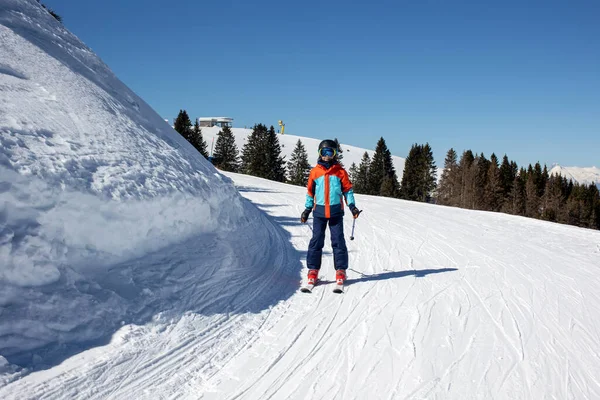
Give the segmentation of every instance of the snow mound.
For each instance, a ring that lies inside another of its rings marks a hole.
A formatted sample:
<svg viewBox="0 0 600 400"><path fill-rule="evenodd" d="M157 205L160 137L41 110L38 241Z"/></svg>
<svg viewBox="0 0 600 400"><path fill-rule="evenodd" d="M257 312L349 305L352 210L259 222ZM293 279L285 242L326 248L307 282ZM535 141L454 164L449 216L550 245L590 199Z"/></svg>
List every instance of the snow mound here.
<svg viewBox="0 0 600 400"><path fill-rule="evenodd" d="M170 293L177 293L185 279L181 275L165 277L183 265L190 269L199 267L172 257L147 272L142 266L153 262L147 255L161 249L174 248L186 242L197 250L196 258L202 259L211 249L232 258L239 251L214 239L238 232L260 234L260 215L241 198L228 177L223 176L141 99L125 86L97 56L34 0L4 0L0 5L0 313L0 354L11 362L17 359L28 365L45 356L30 352L53 343L91 342L107 334L125 316L147 317L167 304ZM258 248L243 256L250 259L263 250ZM217 260L208 259L216 268L222 264ZM205 244L193 242L198 237L204 237ZM145 275L141 282L132 272ZM141 260L134 269L131 260Z"/></svg>
<svg viewBox="0 0 600 400"><path fill-rule="evenodd" d="M58 278L56 267L61 264L79 264L98 259L100 255L109 263L129 258L200 232L233 226L243 214L240 198L228 179L222 176L146 104L115 77L105 64L34 1L6 1L0 16L0 51L4 56L0 71L0 142L2 238L0 252L3 267L0 276L8 282L21 285L47 284Z"/></svg>

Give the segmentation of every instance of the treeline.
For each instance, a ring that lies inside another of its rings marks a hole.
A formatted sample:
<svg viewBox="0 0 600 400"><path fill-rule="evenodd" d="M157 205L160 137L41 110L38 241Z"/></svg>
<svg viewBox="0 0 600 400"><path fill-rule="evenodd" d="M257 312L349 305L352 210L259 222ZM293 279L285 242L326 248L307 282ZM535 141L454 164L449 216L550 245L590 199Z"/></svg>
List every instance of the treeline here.
<svg viewBox="0 0 600 400"><path fill-rule="evenodd" d="M398 198L423 202L431 200L436 187L436 176L437 168L434 161L432 150L429 144L422 145L413 144L406 161L401 182L399 182L393 163L392 156L382 136L377 143L375 151L372 158L365 152L358 167L353 163L349 170L350 176L356 193Z"/></svg>
<svg viewBox="0 0 600 400"><path fill-rule="evenodd" d="M439 204L471 209L500 212L600 230L600 196L598 188L594 184L586 185L575 183L559 175L550 175L546 166L542 167L539 163L521 169L505 155L500 164L496 155L492 154L489 160L482 154L477 155L470 150L464 151L459 161L455 149L450 149L446 155L444 167L435 199Z"/></svg>
<svg viewBox="0 0 600 400"><path fill-rule="evenodd" d="M213 154L209 156L207 144L203 137L197 120L193 125L186 111L181 109L174 123L174 129L193 145L201 154L221 170L242 173L277 181L303 186L307 184L310 171L313 165L309 161L307 150L301 140L297 141L288 161L283 157L278 135L273 126L268 128L262 124L256 124L240 152L235 143L235 138L230 128L224 127L218 132ZM348 169L356 193L361 193L423 201L429 201L435 188L436 167L434 163L430 145L413 145L407 159L401 186L393 164L392 156L383 138L379 138L372 159L366 151L359 166L354 164ZM333 138L338 146L338 161L343 165L343 150L337 138Z"/></svg>
<svg viewBox="0 0 600 400"><path fill-rule="evenodd" d="M281 182L286 182L298 185L306 185L311 166L308 161L308 155L301 141L298 141L289 161L283 156L278 136L273 126L268 128L262 124L255 125L241 152L237 147L233 133L230 128L224 127L218 132L212 155L209 155L207 143L204 139L197 120L193 126L186 111L181 109L174 123L174 129L193 145L198 151L216 167L225 171L242 173Z"/></svg>
<svg viewBox="0 0 600 400"><path fill-rule="evenodd" d="M403 173L400 182L395 170L391 153L383 137L378 140L372 157L365 151L359 165L353 163L348 169L355 193L398 198L477 210L501 212L600 230L600 193L595 185L580 185L560 176L549 175L547 168L537 163L522 169L505 155L501 163L493 153L489 160L482 154L475 154L470 150L464 151L460 159L454 149L448 150L440 182L436 184L437 170L430 145L413 144L406 159ZM262 124L255 125L242 150L237 148L232 130L224 126L218 134L213 153L210 158L198 122L192 125L186 110L181 110L174 124L175 129L220 170L243 173L276 181L306 186L311 166L305 145L299 139L288 162L283 155L277 134L273 126L268 128ZM339 145L338 159L343 166L343 151Z"/></svg>

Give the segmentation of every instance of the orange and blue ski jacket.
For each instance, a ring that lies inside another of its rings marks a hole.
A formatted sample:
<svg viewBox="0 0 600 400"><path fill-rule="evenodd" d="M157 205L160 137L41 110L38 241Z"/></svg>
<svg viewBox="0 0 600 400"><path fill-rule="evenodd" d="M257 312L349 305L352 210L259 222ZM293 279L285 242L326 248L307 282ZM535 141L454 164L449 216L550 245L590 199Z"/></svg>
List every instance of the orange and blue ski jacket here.
<svg viewBox="0 0 600 400"><path fill-rule="evenodd" d="M314 209L314 216L328 218L344 215L344 198L348 206L355 205L354 193L352 187L347 171L336 162L328 168L324 165L319 163L311 170L308 181L305 208Z"/></svg>

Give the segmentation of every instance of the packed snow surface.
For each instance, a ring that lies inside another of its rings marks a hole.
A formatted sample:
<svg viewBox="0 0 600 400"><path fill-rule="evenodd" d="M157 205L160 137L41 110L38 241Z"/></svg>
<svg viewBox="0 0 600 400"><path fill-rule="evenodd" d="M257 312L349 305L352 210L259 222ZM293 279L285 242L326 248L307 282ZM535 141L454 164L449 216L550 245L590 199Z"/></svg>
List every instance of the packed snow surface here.
<svg viewBox="0 0 600 400"><path fill-rule="evenodd" d="M130 278L143 285L155 285L176 270L180 285L193 286L172 300L176 303L189 295L197 304L206 303L206 309L181 307L142 323L128 323L116 331L109 343L80 352L49 369L30 373L12 372L13 380L0 390L0 398L112 398L299 399L310 398L393 399L483 399L598 398L600 394L599 323L600 297L597 290L599 284L600 232L519 217L358 195L357 204L365 211L356 222L355 241L348 241L350 260L348 290L341 296L331 292L334 275L331 248L326 244L321 277L325 282L309 294L298 293L311 226L298 223L305 189L242 175L229 174L242 194L265 215L264 226L270 237L257 244L257 236L221 238L239 251L234 270L221 273L212 266L215 257L209 250L180 247L147 258L150 269L132 266ZM259 246L263 256L248 260L242 255L253 252ZM348 238L352 219L346 215L345 228ZM188 263L183 272L179 269L182 262Z"/></svg>
<svg viewBox="0 0 600 400"><path fill-rule="evenodd" d="M350 264L347 292L339 296L331 292L334 274L331 246L326 244L320 284L311 295L299 293L311 227L299 222L306 189L242 175L219 173L107 68L91 51L32 0L3 0L0 4L0 399L401 399L600 399L600 232L507 215L458 209L357 194L357 206L365 211L356 222L355 241L348 241ZM347 214L344 230L349 237L353 220ZM317 146L306 141L307 150Z"/></svg>

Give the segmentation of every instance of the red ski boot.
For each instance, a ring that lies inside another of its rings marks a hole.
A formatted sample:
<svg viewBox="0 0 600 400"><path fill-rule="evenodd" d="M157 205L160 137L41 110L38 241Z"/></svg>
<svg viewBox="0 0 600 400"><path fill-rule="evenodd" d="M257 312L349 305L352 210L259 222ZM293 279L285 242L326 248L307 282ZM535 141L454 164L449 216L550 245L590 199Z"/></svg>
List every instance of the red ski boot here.
<svg viewBox="0 0 600 400"><path fill-rule="evenodd" d="M308 272L308 278L307 283L314 286L317 282L318 278L318 273L319 271L315 269L310 269Z"/></svg>
<svg viewBox="0 0 600 400"><path fill-rule="evenodd" d="M334 289L333 290L334 293L343 293L344 289L344 285L346 280L346 271L342 269L338 269L337 271L336 269L336 284Z"/></svg>
<svg viewBox="0 0 600 400"><path fill-rule="evenodd" d="M308 275L307 284L301 288L301 292L307 293L311 293L315 285L317 284L318 280L318 273L319 271L315 269L311 269L308 271Z"/></svg>

